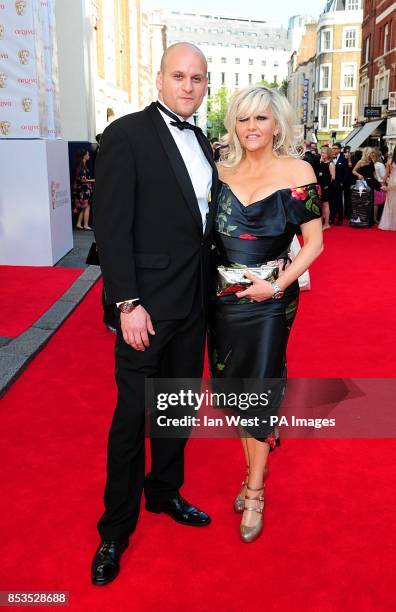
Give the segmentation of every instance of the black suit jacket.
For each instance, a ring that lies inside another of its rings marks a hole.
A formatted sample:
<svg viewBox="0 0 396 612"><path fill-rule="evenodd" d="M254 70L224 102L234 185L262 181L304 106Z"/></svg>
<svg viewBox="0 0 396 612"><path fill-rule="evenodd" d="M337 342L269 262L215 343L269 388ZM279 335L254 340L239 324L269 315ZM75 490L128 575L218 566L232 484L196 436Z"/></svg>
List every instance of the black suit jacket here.
<svg viewBox="0 0 396 612"><path fill-rule="evenodd" d="M202 148L213 169L212 196L204 235L198 203L184 162L175 142L156 105L152 104L142 111L125 116L111 123L102 134L100 150L97 158L93 209L95 233L108 303L113 303L137 297L155 320L171 320L183 318L190 312L199 284L204 306L210 287L210 252L218 179L209 142L205 138Z"/></svg>
<svg viewBox="0 0 396 612"><path fill-rule="evenodd" d="M304 154L304 161L306 161L310 164L314 171L316 178L317 182L318 181L320 173L320 157L316 155L310 151L306 150Z"/></svg>
<svg viewBox="0 0 396 612"><path fill-rule="evenodd" d="M337 163L335 163L335 178L334 183L339 186L343 184L345 181L347 175L348 169L348 163L343 153L340 153Z"/></svg>

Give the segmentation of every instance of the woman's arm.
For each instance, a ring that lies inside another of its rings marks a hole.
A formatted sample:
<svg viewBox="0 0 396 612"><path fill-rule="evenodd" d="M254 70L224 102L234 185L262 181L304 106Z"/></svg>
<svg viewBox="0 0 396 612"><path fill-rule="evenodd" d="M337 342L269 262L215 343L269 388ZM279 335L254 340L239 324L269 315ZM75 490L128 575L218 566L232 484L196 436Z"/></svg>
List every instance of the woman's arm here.
<svg viewBox="0 0 396 612"><path fill-rule="evenodd" d="M359 173L358 174L358 170L362 165L361 161L359 161L355 166L352 171L352 172L357 178L361 179L365 178Z"/></svg>
<svg viewBox="0 0 396 612"><path fill-rule="evenodd" d="M286 288L301 276L324 250L322 224L322 219L315 219L301 225L301 229L304 243L300 251L289 267L282 273L277 282L283 291Z"/></svg>
<svg viewBox="0 0 396 612"><path fill-rule="evenodd" d="M329 165L329 169L331 177L331 181L334 181L336 176L335 165L333 162L330 162Z"/></svg>

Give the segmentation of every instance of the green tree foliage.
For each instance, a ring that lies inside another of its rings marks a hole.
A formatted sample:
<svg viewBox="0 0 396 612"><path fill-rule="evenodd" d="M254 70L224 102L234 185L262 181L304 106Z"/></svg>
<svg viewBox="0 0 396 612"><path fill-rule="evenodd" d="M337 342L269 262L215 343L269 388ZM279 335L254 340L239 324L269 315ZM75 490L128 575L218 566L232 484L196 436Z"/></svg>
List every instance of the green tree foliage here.
<svg viewBox="0 0 396 612"><path fill-rule="evenodd" d="M224 125L224 119L230 98L230 94L225 86L221 86L219 90L216 93L209 97L207 102L208 108L207 121L208 119L208 134L210 138L215 137L217 138L226 132Z"/></svg>

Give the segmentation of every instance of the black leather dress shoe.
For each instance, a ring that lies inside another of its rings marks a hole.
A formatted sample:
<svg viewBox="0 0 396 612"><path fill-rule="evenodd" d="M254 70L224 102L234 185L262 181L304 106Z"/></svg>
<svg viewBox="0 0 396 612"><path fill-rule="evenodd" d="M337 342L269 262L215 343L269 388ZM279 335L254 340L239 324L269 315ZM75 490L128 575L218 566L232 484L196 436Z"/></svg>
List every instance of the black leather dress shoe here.
<svg viewBox="0 0 396 612"><path fill-rule="evenodd" d="M159 502L146 501L146 510L155 513L165 513L172 517L176 522L190 526L207 526L211 521L210 517L204 512L192 505L178 494L168 500Z"/></svg>
<svg viewBox="0 0 396 612"><path fill-rule="evenodd" d="M120 541L102 541L95 554L92 564L92 584L101 586L110 583L118 576L120 569L120 559L122 554L128 546L128 540Z"/></svg>

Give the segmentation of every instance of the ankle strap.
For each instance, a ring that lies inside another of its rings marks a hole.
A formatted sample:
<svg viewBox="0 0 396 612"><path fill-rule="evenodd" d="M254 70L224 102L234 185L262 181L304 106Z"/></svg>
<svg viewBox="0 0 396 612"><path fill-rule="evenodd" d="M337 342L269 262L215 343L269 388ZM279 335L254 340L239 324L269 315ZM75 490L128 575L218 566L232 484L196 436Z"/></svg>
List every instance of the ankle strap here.
<svg viewBox="0 0 396 612"><path fill-rule="evenodd" d="M254 488L250 487L248 484L246 485L248 490L253 491L260 491L264 489L264 484L262 487L258 488Z"/></svg>

